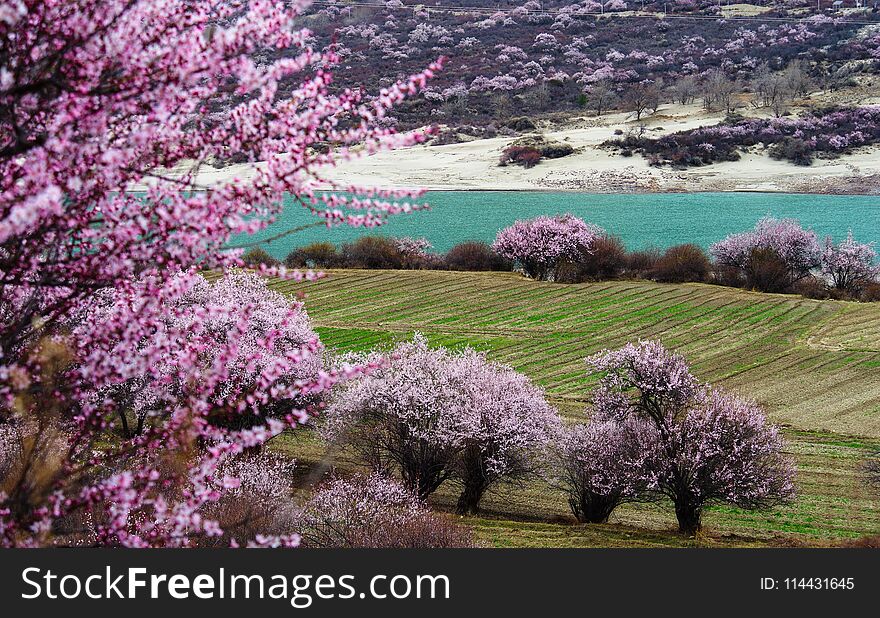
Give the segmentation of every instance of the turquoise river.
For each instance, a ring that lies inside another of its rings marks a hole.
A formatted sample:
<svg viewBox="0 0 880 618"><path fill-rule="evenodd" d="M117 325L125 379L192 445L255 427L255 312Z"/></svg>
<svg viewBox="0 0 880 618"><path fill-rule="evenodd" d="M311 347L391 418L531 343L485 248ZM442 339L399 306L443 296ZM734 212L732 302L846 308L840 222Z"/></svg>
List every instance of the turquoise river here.
<svg viewBox="0 0 880 618"><path fill-rule="evenodd" d="M751 228L764 215L798 219L804 226L813 228L823 239L827 234L838 240L851 229L858 240L880 242L880 196L843 196L765 193L615 194L594 194L563 192L454 191L429 193L421 200L430 204L430 210L391 217L387 225L371 230L340 227L329 230L322 226L297 232L263 245L274 257L282 258L294 248L320 240L342 244L367 233L428 238L435 251L445 251L455 244L467 240L492 241L498 230L517 220L547 214L571 213L599 225L621 238L629 249L652 247L662 248L690 241L706 247L728 234ZM314 217L300 206L291 203L273 225L248 241L262 240L314 221Z"/></svg>

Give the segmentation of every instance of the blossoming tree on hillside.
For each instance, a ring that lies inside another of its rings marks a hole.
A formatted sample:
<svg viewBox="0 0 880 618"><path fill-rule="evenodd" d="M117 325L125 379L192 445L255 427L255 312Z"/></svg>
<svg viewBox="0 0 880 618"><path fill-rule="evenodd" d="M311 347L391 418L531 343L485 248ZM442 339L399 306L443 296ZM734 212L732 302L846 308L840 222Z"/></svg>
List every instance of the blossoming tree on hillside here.
<svg viewBox="0 0 880 618"><path fill-rule="evenodd" d="M855 241L850 230L846 239L835 245L830 237L826 238L825 246L821 258L821 272L830 279L832 284L836 289L851 292L857 292L868 283L875 281L880 273L880 268L874 263L877 255L872 244L860 243Z"/></svg>
<svg viewBox="0 0 880 618"><path fill-rule="evenodd" d="M406 487L424 499L450 478L462 486L458 509L462 513L475 513L485 492L499 482L520 480L536 469L544 448L555 434L559 424L558 413L544 401L543 393L524 376L508 368L487 362L483 355L473 350L452 351L443 348L431 349L423 337L395 346L391 363L360 379L349 382L337 393L327 409L321 431L328 442L350 444L377 471L398 470Z"/></svg>
<svg viewBox="0 0 880 618"><path fill-rule="evenodd" d="M795 220L766 217L757 222L754 230L729 236L709 247L711 254L720 265L741 272L748 286L769 292L783 292L793 284L809 275L812 270L820 265L821 252L815 231L805 229Z"/></svg>
<svg viewBox="0 0 880 618"><path fill-rule="evenodd" d="M646 458L645 468L650 471L650 487L673 501L681 533L692 535L701 529L703 508L714 503L727 503L746 509L761 509L790 501L794 495L795 468L791 459L783 453L784 442L777 428L767 424L763 411L757 404L728 393L700 384L690 371L683 357L668 350L658 342L649 341L628 345L619 350L602 352L587 359L588 367L602 376L593 397L594 412L598 418L623 422L634 418L654 427L654 447Z"/></svg>

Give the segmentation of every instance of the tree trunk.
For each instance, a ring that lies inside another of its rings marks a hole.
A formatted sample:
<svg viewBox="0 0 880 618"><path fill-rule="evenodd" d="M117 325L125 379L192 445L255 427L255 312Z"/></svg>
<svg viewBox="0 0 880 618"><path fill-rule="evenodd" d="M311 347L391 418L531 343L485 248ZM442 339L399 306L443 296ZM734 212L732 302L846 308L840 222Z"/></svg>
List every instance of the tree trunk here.
<svg viewBox="0 0 880 618"><path fill-rule="evenodd" d="M694 536L701 530L701 508L688 504L677 504L675 509L679 525L679 533L689 536Z"/></svg>
<svg viewBox="0 0 880 618"><path fill-rule="evenodd" d="M457 504L456 512L461 515L471 515L476 514L479 510L479 504L486 489L487 485L481 478L472 478L465 481L464 487Z"/></svg>
<svg viewBox="0 0 880 618"><path fill-rule="evenodd" d="M571 503L572 510L575 516L580 523L606 523L614 509L618 506L619 500L612 497L589 494L587 495L581 495L577 501Z"/></svg>

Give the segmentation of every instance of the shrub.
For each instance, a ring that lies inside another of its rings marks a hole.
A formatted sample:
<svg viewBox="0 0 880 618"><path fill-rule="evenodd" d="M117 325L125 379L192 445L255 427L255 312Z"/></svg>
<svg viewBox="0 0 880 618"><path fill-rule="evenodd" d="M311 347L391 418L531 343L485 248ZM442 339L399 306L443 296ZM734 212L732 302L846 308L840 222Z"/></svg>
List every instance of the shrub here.
<svg viewBox="0 0 880 618"><path fill-rule="evenodd" d="M797 282L792 287L792 291L807 298L818 300L828 299L830 295L826 282L818 277L813 276L809 276Z"/></svg>
<svg viewBox="0 0 880 618"><path fill-rule="evenodd" d="M448 251L443 259L445 266L451 270L458 271L500 271L511 270L513 264L508 260L494 252L488 244L476 240L457 244Z"/></svg>
<svg viewBox="0 0 880 618"><path fill-rule="evenodd" d="M820 265L821 251L814 231L803 229L797 221L789 219L778 220L766 216L758 222L754 230L729 236L710 247L710 252L720 266L739 270L749 287L767 292L786 290L799 280L809 275L811 270Z"/></svg>
<svg viewBox="0 0 880 618"><path fill-rule="evenodd" d="M335 478L321 485L300 511L298 518L298 529L305 547L380 548L442 548L475 546L472 536L467 528L457 525L448 519L430 512L424 504L410 492L391 479L375 473L368 476L358 476L351 479Z"/></svg>
<svg viewBox="0 0 880 618"><path fill-rule="evenodd" d="M741 269L730 265L721 264L716 261L712 265L712 281L718 285L741 288L746 286L745 276Z"/></svg>
<svg viewBox="0 0 880 618"><path fill-rule="evenodd" d="M771 293L785 292L791 288L792 282L789 270L785 261L774 248L768 248L757 247L750 250L747 268L745 272L746 278L746 285L749 289Z"/></svg>
<svg viewBox="0 0 880 618"><path fill-rule="evenodd" d="M657 281L674 283L693 282L701 282L706 280L711 270L711 264L708 257L702 248L694 244L684 244L668 248L653 269L653 276Z"/></svg>
<svg viewBox="0 0 880 618"><path fill-rule="evenodd" d="M829 278L834 288L845 292L851 295L856 295L868 284L876 281L880 269L874 262L877 254L872 245L855 242L850 230L846 240L835 245L830 237L826 238L825 247L821 257L821 273Z"/></svg>
<svg viewBox="0 0 880 618"><path fill-rule="evenodd" d="M541 216L528 220L518 220L512 225L498 232L492 247L498 254L519 264L526 276L541 280L555 280L559 265L565 260L578 259L584 252L588 252L596 239L606 235L604 230L569 214L553 217Z"/></svg>
<svg viewBox="0 0 880 618"><path fill-rule="evenodd" d="M542 159L552 159L564 157L573 153L574 149L570 144L548 139L541 135L533 135L520 138L514 141L503 151L500 164L504 165L510 162L526 164L521 160L525 154L533 158L535 151L539 156L533 160L533 165Z"/></svg>
<svg viewBox="0 0 880 618"><path fill-rule="evenodd" d="M381 236L364 236L352 243L347 243L342 246L342 259L346 267L353 268L376 269L403 269L408 262L407 256L401 251L395 239Z"/></svg>
<svg viewBox="0 0 880 618"><path fill-rule="evenodd" d="M330 242L316 242L300 248L298 248L289 253L285 260L285 265L290 268L329 268L342 266L342 259L335 245Z"/></svg>
<svg viewBox="0 0 880 618"><path fill-rule="evenodd" d="M542 392L525 377L507 368L487 362L483 355L469 349L457 351L429 348L425 339L418 335L413 342L402 343L395 347L389 364L360 379L350 382L337 393L327 410L320 431L327 441L352 445L365 461L378 471L398 468L407 489L424 499L448 479L453 478L463 486L458 506L459 512L475 512L484 492L499 481L515 481L531 473L538 462L538 455L558 420L556 413L544 400Z"/></svg>
<svg viewBox="0 0 880 618"><path fill-rule="evenodd" d="M586 359L588 366L600 376L599 385L593 394L593 409L598 418L623 422L630 418L654 426L654 447L647 456L652 488L673 501L681 533L690 535L700 531L703 508L712 503L727 503L746 509L759 509L790 501L794 495L795 468L791 459L783 454L784 442L777 428L767 425L763 410L754 403L716 389L711 389L696 380L682 357L669 351L658 342L646 341L611 352L605 351Z"/></svg>
<svg viewBox="0 0 880 618"><path fill-rule="evenodd" d="M802 139L789 137L785 138L769 147L768 153L771 158L779 160L787 160L797 165L804 166L808 166L812 165L813 159L813 148L806 142Z"/></svg>
<svg viewBox="0 0 880 618"><path fill-rule="evenodd" d="M538 148L542 158L550 159L561 158L569 155L574 152L574 147L567 143L555 141L544 141Z"/></svg>
<svg viewBox="0 0 880 618"><path fill-rule="evenodd" d="M566 494L572 513L579 522L605 523L615 508L625 502L643 499L649 486L650 472L646 466L645 458L651 452L650 441L651 437L644 423L636 422L620 423L611 421L595 420L587 424L579 424L564 429L558 439L554 441L552 478L555 484Z"/></svg>
<svg viewBox="0 0 880 618"><path fill-rule="evenodd" d="M528 169L533 167L539 163L542 157L540 151L536 148L529 146L516 146L512 145L503 150L499 161L499 165L504 166L510 163L514 164L518 164Z"/></svg>
<svg viewBox="0 0 880 618"><path fill-rule="evenodd" d="M627 254L622 242L619 237L604 235L596 237L586 251L581 250L574 259L565 261L561 264L557 278L558 281L572 283L594 280L605 280L619 277L625 270L627 266Z"/></svg>
<svg viewBox="0 0 880 618"><path fill-rule="evenodd" d="M874 282L865 285L863 288L859 298L863 302L880 302L880 283Z"/></svg>
<svg viewBox="0 0 880 618"><path fill-rule="evenodd" d="M660 251L655 248L650 248L645 250L635 251L628 254L626 264L626 271L631 276L641 278L651 278L661 257Z"/></svg>
<svg viewBox="0 0 880 618"><path fill-rule="evenodd" d="M281 262L272 256L262 248L257 247L249 250L241 257L246 267L253 268L257 267L261 264L270 267L280 266Z"/></svg>
<svg viewBox="0 0 880 618"><path fill-rule="evenodd" d="M218 468L215 477L229 487L217 501L207 504L203 515L216 521L223 531L222 535L203 539L201 545L218 546L228 546L232 540L240 544L256 540L257 535L289 535L296 532L296 513L291 500L292 491L291 487L294 462L286 457L263 450L258 452L249 452L224 461Z"/></svg>
<svg viewBox="0 0 880 618"><path fill-rule="evenodd" d="M505 123L505 126L517 132L527 132L536 130L537 127L531 119L525 116L520 116L511 119Z"/></svg>

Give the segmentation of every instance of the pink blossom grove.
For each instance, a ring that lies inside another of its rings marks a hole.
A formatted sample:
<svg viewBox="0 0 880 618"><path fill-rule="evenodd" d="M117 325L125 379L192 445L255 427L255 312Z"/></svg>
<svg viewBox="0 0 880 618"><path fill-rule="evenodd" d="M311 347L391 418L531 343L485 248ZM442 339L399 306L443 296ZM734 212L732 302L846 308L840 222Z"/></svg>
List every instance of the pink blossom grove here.
<svg viewBox="0 0 880 618"><path fill-rule="evenodd" d="M588 367L602 376L593 396L595 413L601 418L622 422L628 419L636 419L653 425L655 446L648 456L646 466L650 473L649 488L673 501L681 533L692 535L701 530L703 508L712 504L730 504L745 509L762 509L791 501L795 494L795 468L792 459L784 453L785 443L777 427L767 424L763 409L754 402L698 382L689 369L684 358L655 341L644 341L613 351L603 351L587 359Z"/></svg>
<svg viewBox="0 0 880 618"><path fill-rule="evenodd" d="M565 259L575 259L583 253L589 254L591 245L596 238L606 235L604 230L597 226L586 222L570 214L558 216L541 216L528 220L518 220L512 225L498 232L492 247L498 254L519 264L526 276L541 280L554 280L559 266Z"/></svg>
<svg viewBox="0 0 880 618"><path fill-rule="evenodd" d="M309 414L302 405L338 381L372 369L369 364L322 371L313 357L320 351L299 305L284 307L255 281L227 274L241 263L241 249L226 249L231 236L260 230L280 212L285 194L326 225L376 226L394 214L412 211L420 193L324 184L332 189L318 191L319 169L362 153L423 141L429 130L395 136L387 119L390 108L422 88L441 63L375 92L331 87L337 56L333 46L317 52L309 47L310 34L293 23L305 3L267 0L25 0L4 4L0 19L0 426L11 459L0 497L0 544L6 546L103 545L180 547L224 536L219 523L203 514L237 483L216 473L223 460L259 445ZM198 171L234 157L263 162L248 181L234 179L205 186ZM251 545L296 545L294 535L255 535ZM264 267L261 273L301 281L314 273ZM222 280L208 285L197 270L219 272ZM231 422L238 415L249 415L247 422Z"/></svg>
<svg viewBox="0 0 880 618"><path fill-rule="evenodd" d="M544 450L559 426L559 414L545 402L542 391L522 375L506 367L488 362L483 355L471 349L455 350L431 348L423 337L417 335L414 340L398 344L393 350L389 364L339 388L327 408L320 429L327 442L351 445L367 463L380 472L399 471L405 486L423 499L449 479L462 487L457 509L463 513L475 513L485 492L497 483L516 481L535 471L543 459Z"/></svg>

